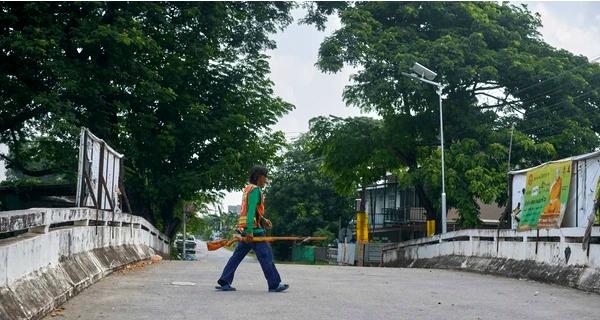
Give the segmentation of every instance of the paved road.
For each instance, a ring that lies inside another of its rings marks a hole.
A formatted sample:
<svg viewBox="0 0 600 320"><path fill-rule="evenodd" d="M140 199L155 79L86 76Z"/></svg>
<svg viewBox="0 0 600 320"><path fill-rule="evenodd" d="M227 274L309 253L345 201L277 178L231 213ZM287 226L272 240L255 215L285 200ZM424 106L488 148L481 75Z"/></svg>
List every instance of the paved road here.
<svg viewBox="0 0 600 320"><path fill-rule="evenodd" d="M258 263L249 257L240 267L235 280L238 292L217 292L213 287L230 252L222 249L211 253L202 252L200 261L191 262L165 261L137 271L106 277L65 304L64 316L51 319L154 319L242 319L246 320L295 319L304 320L327 319L567 319L600 319L600 295L528 281L450 271L415 269L342 267L327 266L278 265L282 277L292 287L285 293L269 293ZM195 286L174 286L173 281L194 282Z"/></svg>

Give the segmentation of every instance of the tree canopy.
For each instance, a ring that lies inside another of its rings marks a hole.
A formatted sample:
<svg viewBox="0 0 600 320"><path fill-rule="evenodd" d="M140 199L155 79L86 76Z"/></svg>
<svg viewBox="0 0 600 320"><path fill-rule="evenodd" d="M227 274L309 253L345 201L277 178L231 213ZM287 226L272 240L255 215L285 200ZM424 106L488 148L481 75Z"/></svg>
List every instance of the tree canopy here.
<svg viewBox="0 0 600 320"><path fill-rule="evenodd" d="M340 123L337 119L320 118L313 121L312 128L317 154L325 155L324 170L343 183L361 181L351 178L361 165L371 168L381 167L397 172L403 181L413 184L430 218L434 218L440 207L440 167L438 97L434 87L405 76L415 62L428 66L439 74L435 80L443 83L443 108L448 205L459 209L463 225L477 226L479 209L475 199L505 204L508 149L512 125L516 126L513 145L511 167L524 167L554 159L594 150L600 145L600 66L564 50L558 50L543 42L538 30L541 26L540 17L523 6L490 2L357 2L337 10L343 26L321 44L317 65L323 72L338 72L346 65L357 68L344 92L345 103L363 110L377 112L381 119L368 121L356 117ZM359 156L344 145L355 144L360 139ZM341 159L348 159L347 171L340 168Z"/></svg>
<svg viewBox="0 0 600 320"><path fill-rule="evenodd" d="M9 165L31 175L60 173L71 182L76 172L77 146L80 127L85 126L116 149L125 153L125 183L135 212L160 225L167 234L173 235L180 222L176 208L185 200L205 200L217 190L238 188L242 185L248 169L255 163L270 163L285 140L283 135L268 128L293 107L273 94L273 84L268 78L270 70L265 50L276 46L268 36L290 24L291 3L207 2L32 2L12 3L2 2L0 6L0 95L3 105L0 111L0 142L10 145L11 155L5 155Z"/></svg>

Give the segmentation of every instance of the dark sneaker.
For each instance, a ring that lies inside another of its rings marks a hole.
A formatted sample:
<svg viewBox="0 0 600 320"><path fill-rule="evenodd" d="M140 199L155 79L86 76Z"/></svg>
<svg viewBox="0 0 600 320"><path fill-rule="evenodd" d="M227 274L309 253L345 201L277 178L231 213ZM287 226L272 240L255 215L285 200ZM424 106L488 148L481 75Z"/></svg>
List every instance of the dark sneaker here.
<svg viewBox="0 0 600 320"><path fill-rule="evenodd" d="M271 289L269 289L269 292L280 292L284 291L289 288L289 285L287 284L279 284L278 287Z"/></svg>
<svg viewBox="0 0 600 320"><path fill-rule="evenodd" d="M215 289L222 291L236 291L236 288L235 288L228 284L220 286L215 286Z"/></svg>

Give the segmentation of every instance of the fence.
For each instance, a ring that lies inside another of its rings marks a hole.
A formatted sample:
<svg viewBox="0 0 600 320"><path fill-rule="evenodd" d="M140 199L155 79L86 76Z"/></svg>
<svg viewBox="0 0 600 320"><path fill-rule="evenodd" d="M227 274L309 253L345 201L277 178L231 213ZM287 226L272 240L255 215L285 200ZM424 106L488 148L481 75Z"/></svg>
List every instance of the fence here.
<svg viewBox="0 0 600 320"><path fill-rule="evenodd" d="M358 259L359 250L357 244L353 243L338 243L337 254L337 263L340 265L355 265L355 263ZM384 244L376 243L368 243L364 245L363 260L364 265L378 266L382 264L382 256Z"/></svg>
<svg viewBox="0 0 600 320"><path fill-rule="evenodd" d="M329 264L337 264L338 256L338 248L336 247L329 247L327 251L327 256Z"/></svg>
<svg viewBox="0 0 600 320"><path fill-rule="evenodd" d="M355 261L356 253L357 248L355 243L338 243L337 256L337 263L340 265L354 265Z"/></svg>
<svg viewBox="0 0 600 320"><path fill-rule="evenodd" d="M384 245L383 244L373 243L367 243L369 244L365 244L364 257L364 264L367 265L377 266L381 265L382 261L382 250Z"/></svg>

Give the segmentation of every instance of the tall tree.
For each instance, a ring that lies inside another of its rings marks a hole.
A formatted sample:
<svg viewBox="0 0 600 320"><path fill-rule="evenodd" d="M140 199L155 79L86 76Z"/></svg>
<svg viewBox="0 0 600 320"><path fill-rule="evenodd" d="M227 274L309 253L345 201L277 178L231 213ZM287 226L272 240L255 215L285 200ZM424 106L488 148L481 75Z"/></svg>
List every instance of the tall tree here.
<svg viewBox="0 0 600 320"><path fill-rule="evenodd" d="M84 126L125 154L126 184L135 212L160 225L167 234L173 235L181 221L174 209L184 200L194 200L199 195L213 195L213 190L232 189L242 185L246 170L257 162L269 163L284 141L283 134L267 129L293 107L274 95L265 50L276 46L268 36L291 23L291 3L205 2L49 2L4 3L0 3L0 96L4 104L0 114L0 141L9 145L12 153L8 162L27 170L32 154L45 154L47 169L53 172L76 172L77 138L80 126Z"/></svg>
<svg viewBox="0 0 600 320"><path fill-rule="evenodd" d="M275 169L272 175L272 183L266 190L266 214L273 222L275 235L294 235L303 236L317 234L337 234L340 221L342 225L347 225L352 218L354 210L353 205L354 195L341 195L337 193L333 185L334 181L329 177L321 174L319 168L321 164L321 159L313 156L308 152L308 140L306 136L302 136L292 144L284 155L284 162ZM290 243L274 243L274 250L278 258L285 259L289 251Z"/></svg>
<svg viewBox="0 0 600 320"><path fill-rule="evenodd" d="M600 66L589 62L587 58L552 48L541 39L538 29L541 25L539 16L533 14L524 6L486 2L425 3L393 2L357 2L338 11L343 26L321 44L317 65L325 72L337 72L346 64L357 68L343 94L346 103L366 111L376 111L380 116L381 135L369 144L372 153L395 158L396 164L389 169L398 169L407 181L414 185L430 219L439 211L440 177L439 123L438 98L434 88L405 76L415 62L431 67L438 73L436 80L443 83L448 204L458 208L465 226L477 225L478 208L475 198L502 203L506 201L505 176L511 124L516 124L516 142L513 152L513 167L523 167L553 159L593 150L599 145L600 118ZM336 168L329 166L329 171L335 173Z"/></svg>

